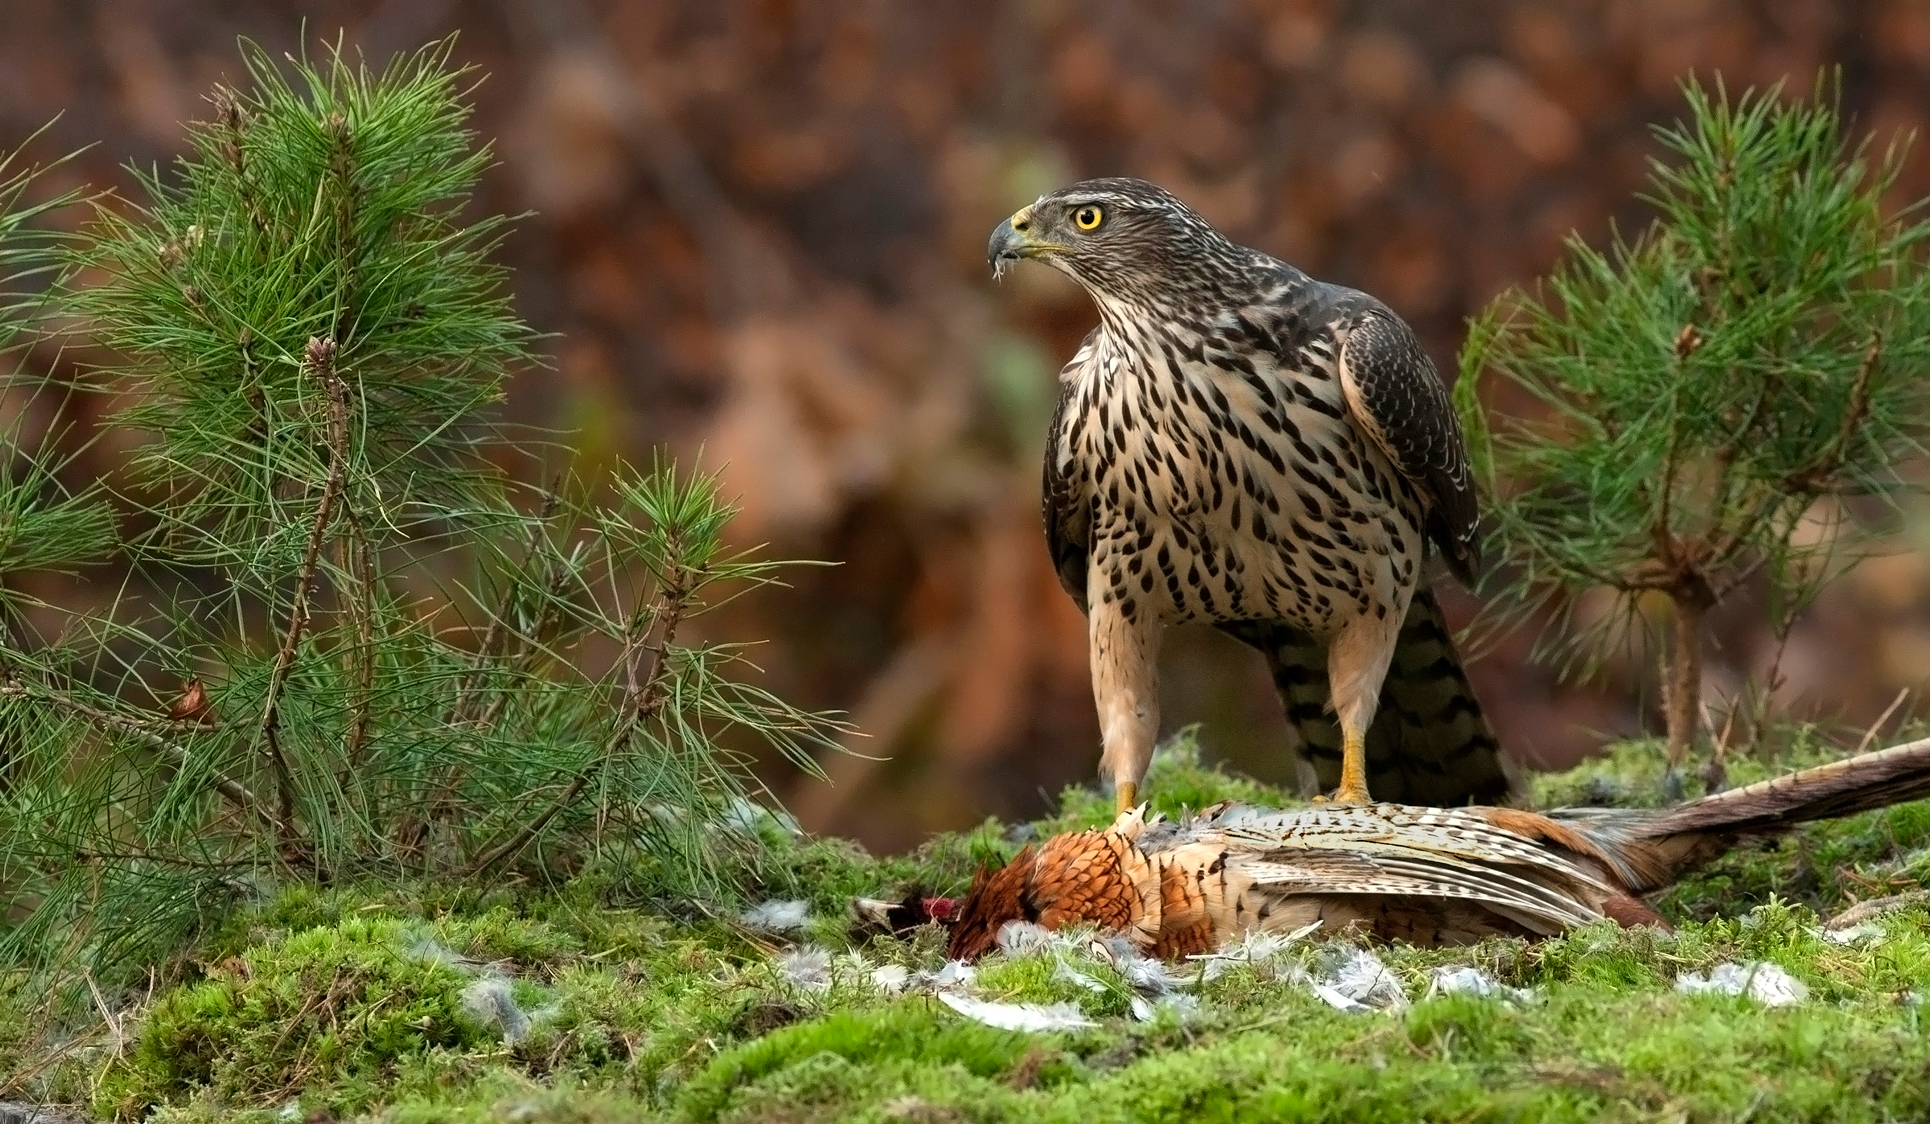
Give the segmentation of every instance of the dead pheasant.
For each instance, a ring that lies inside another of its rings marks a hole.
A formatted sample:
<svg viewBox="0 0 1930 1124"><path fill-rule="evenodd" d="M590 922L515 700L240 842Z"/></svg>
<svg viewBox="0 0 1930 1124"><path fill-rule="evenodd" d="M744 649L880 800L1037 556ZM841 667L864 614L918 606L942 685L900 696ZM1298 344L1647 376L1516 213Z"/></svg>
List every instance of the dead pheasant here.
<svg viewBox="0 0 1930 1124"><path fill-rule="evenodd" d="M949 955L969 961L991 950L1004 923L1027 919L1050 929L1084 922L1124 933L1148 954L1169 958L1209 951L1249 930L1294 930L1318 921L1327 930L1351 929L1425 946L1467 944L1492 935L1546 936L1606 916L1625 926L1663 921L1641 898L1727 850L1741 837L1779 834L1800 823L1883 807L1930 794L1930 738L1832 763L1662 810L1572 809L1542 814L1494 807L1432 808L1383 803L1319 806L1289 811L1222 805L1178 824L1127 810L1109 828L1064 834L1025 850L1003 869L981 871L954 916Z"/></svg>

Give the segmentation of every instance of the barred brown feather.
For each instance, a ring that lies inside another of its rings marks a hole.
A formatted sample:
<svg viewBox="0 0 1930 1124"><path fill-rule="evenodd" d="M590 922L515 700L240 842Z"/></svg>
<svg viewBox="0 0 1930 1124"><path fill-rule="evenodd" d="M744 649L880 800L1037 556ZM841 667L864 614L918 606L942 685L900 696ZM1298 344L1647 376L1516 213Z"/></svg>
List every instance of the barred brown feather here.
<svg viewBox="0 0 1930 1124"><path fill-rule="evenodd" d="M1180 823L1144 819L1142 810L1123 813L1111 828L1056 837L999 873L982 873L961 908L951 953L968 959L989 950L1002 923L1023 917L1053 927L1084 922L1120 929L1147 952L1170 957L1214 948L1248 931L1295 930L1312 922L1425 944L1463 944L1494 935L1546 936L1605 916L1625 925L1662 922L1638 895L1659 888L1747 836L1773 835L1810 820L1877 808L1930 794L1930 738L1708 797L1668 810L1582 809L1540 814L1502 807L1432 808L1383 803L1276 810L1245 807L1218 808Z"/></svg>

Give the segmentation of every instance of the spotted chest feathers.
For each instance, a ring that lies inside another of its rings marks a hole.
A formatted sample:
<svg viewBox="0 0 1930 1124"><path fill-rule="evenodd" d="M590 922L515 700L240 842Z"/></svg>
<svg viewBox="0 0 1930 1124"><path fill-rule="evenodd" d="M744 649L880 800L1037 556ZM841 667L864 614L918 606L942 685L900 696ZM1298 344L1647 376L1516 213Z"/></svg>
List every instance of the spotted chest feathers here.
<svg viewBox="0 0 1930 1124"><path fill-rule="evenodd" d="M1337 372L1338 339L1333 325L1318 325L1282 348L1280 326L1251 311L1234 312L1215 324L1181 328L1173 318L1102 306L1102 323L1064 370L1072 390L1051 451L1059 471L1091 515L1087 602L1117 604L1128 620L1144 612L1165 621L1283 620L1323 637L1361 614L1403 613L1424 556L1423 503L1412 485L1352 423ZM1262 307L1295 309L1291 292L1271 294Z"/></svg>

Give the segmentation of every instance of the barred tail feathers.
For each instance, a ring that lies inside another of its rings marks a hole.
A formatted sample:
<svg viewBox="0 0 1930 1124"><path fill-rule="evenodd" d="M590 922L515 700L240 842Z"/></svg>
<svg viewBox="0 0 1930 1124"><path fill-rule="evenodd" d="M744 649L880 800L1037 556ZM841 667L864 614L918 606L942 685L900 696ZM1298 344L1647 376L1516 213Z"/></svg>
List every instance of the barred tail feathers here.
<svg viewBox="0 0 1930 1124"><path fill-rule="evenodd" d="M1414 595L1382 688L1376 716L1367 733L1368 786L1375 799L1439 807L1503 802L1515 793L1516 783L1459 660L1447 623L1432 590L1422 587ZM1243 621L1219 624L1220 629L1264 654L1290 724L1300 737L1299 754L1309 763L1323 791L1338 785L1342 740L1331 702L1326 649L1312 635L1283 622Z"/></svg>

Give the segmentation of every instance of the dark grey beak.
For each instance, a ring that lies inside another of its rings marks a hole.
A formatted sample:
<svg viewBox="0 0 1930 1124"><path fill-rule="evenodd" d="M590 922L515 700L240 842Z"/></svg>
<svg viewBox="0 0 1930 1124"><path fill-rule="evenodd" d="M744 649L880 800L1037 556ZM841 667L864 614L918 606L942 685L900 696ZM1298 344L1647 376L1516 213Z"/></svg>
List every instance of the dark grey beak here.
<svg viewBox="0 0 1930 1124"><path fill-rule="evenodd" d="M1025 236L1014 228L1012 221L1009 217L993 231L988 244L988 264L992 267L995 277L1001 276L1004 270L1024 257L1023 251L1028 244Z"/></svg>

